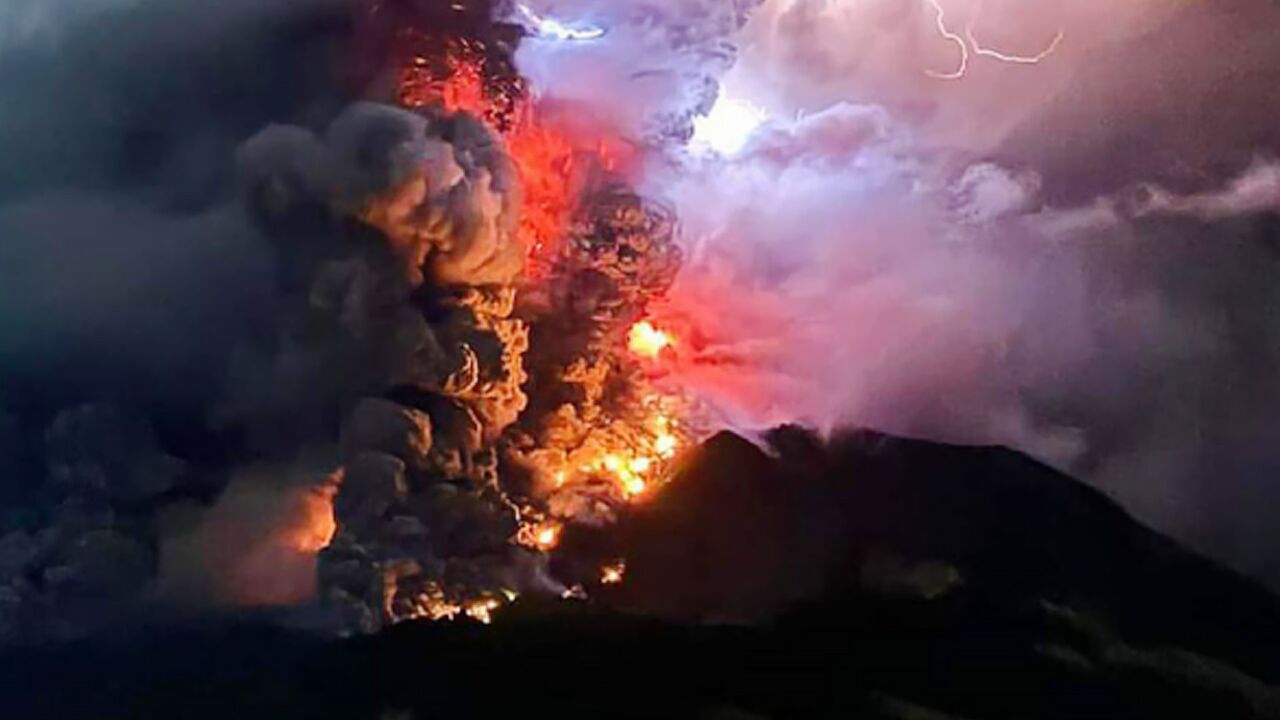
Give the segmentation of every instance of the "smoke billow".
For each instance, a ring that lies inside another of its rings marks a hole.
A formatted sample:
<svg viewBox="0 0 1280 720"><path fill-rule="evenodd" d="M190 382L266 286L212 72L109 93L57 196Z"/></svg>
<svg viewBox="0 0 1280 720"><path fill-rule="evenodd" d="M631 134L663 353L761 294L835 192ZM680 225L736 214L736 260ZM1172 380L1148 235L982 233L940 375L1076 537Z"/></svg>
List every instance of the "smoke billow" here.
<svg viewBox="0 0 1280 720"><path fill-rule="evenodd" d="M21 156L36 168L0 187L0 228L7 230L3 341L3 465L24 479L5 491L13 511L0 519L0 639L79 634L148 600L154 607L322 606L331 625L345 632L416 617L481 619L519 592L566 592L545 571L546 556L567 521L608 519L664 471L685 436L618 340L671 281L681 262L670 217L627 188L600 148L540 119L510 61L519 28L494 22L488 5L229 6L196 30L183 26L183 10L140 2L97 17L142 47L100 67L104 108L77 137L81 166L66 166L57 122L35 134L38 116L74 104L60 87L42 87L0 132L6 143L30 139ZM133 70L163 85L174 82L165 63L192 74L194 85L169 98L139 84ZM68 26L55 40L74 55L83 28ZM255 59L268 69L258 84L235 85ZM173 45L139 42L139 34L163 30ZM338 59L369 68L345 73Z"/></svg>
<svg viewBox="0 0 1280 720"><path fill-rule="evenodd" d="M510 160L490 131L474 118L435 110L413 113L359 99L341 66L366 9L357 4L230 3L206 13L194 4L112 3L82 14L38 16L51 22L5 44L0 142L11 159L1 179L0 404L3 408L4 513L0 520L0 637L74 636L146 600L231 606L298 604L324 598L343 610L342 587L356 587L349 603L357 614L393 601L380 570L391 559L358 544L370 531L394 537L393 557L445 557L465 545L472 587L484 586L484 565L506 573L523 562L510 541L518 515L494 487L497 458L491 443L523 410L525 326L510 316L525 253L514 237L520 197ZM425 516L450 518L459 529L447 534L441 520L427 548ZM327 573L318 554L333 545Z"/></svg>
<svg viewBox="0 0 1280 720"><path fill-rule="evenodd" d="M146 2L17 3L0 10L0 150L6 158L0 177L0 402L4 416L4 483L0 487L0 636L72 636L127 609L153 587L168 523L158 519L189 502L199 509L217 495L223 482L209 468L232 462L236 439L206 427L204 412L221 396L228 352L260 330L259 319L277 308L273 251L258 224L233 201L234 149L243 140L244 126L301 115L340 101L341 91L316 91L321 75L331 87L326 46L338 34L334 16L320 10L304 18L281 3L226 3L197 18L195 5ZM259 68L253 80L245 82L242 62Z"/></svg>
<svg viewBox="0 0 1280 720"><path fill-rule="evenodd" d="M76 633L144 599L238 606L324 602L348 629L414 617L486 616L515 591L566 591L547 577L543 555L566 521L604 522L644 492L691 433L675 400L688 396L737 428L798 420L828 428L851 424L952 441L1014 445L1115 493L1140 515L1258 574L1277 577L1270 522L1279 341L1273 309L1279 144L1265 87L1275 60L1261 33L1277 10L1248 0L1216 6L1099 3L729 1L464 3L228 2L215 7L139 0L58 6L21 2L0 12L0 106L0 470L17 480L0 487L0 636ZM625 354L627 331L645 317L677 339L647 365Z"/></svg>

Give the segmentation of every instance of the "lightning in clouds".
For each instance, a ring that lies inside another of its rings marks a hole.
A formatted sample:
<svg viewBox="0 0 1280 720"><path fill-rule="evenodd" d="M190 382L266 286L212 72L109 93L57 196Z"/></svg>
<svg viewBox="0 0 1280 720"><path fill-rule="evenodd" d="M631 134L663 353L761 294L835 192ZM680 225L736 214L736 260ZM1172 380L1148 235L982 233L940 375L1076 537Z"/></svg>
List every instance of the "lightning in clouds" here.
<svg viewBox="0 0 1280 720"><path fill-rule="evenodd" d="M707 115L696 118L694 122L695 132L691 143L696 147L707 148L723 155L732 155L743 149L754 132L767 121L768 115L765 110L748 101L728 96L723 91Z"/></svg>
<svg viewBox="0 0 1280 720"><path fill-rule="evenodd" d="M1039 63L1054 53L1066 36L1061 30L1057 32L1051 42L1040 52L1030 55L1020 55L1008 53L981 45L974 33L974 26L981 11L981 6L973 13L973 17L967 25L963 36L951 29L947 23L945 10L940 0L925 0L935 13L935 25L940 36L957 47L960 52L959 62L954 70L947 72L929 70L925 71L928 76L938 79L949 80L958 80L966 75L972 55L986 57L1003 63L1033 65Z"/></svg>
<svg viewBox="0 0 1280 720"><path fill-rule="evenodd" d="M940 72L926 69L926 75L939 79L953 80L962 78L966 73L970 56L969 49L962 37L949 29L945 19L945 10L939 0L925 0L935 9L935 19L937 30L943 38L957 46L960 51L960 58L957 68L950 72Z"/></svg>
<svg viewBox="0 0 1280 720"><path fill-rule="evenodd" d="M1008 54L995 49L982 46L973 34L973 26L971 23L966 29L966 36L974 53L981 56L992 58L1005 63L1022 64L1037 64L1054 53L1065 37L1064 31L1059 30L1046 48L1037 54L1027 56Z"/></svg>
<svg viewBox="0 0 1280 720"><path fill-rule="evenodd" d="M559 41L583 41L599 39L606 34L606 29L599 27L586 25L580 26L572 26L553 18L543 17L526 5L518 4L517 10L530 29L540 36Z"/></svg>

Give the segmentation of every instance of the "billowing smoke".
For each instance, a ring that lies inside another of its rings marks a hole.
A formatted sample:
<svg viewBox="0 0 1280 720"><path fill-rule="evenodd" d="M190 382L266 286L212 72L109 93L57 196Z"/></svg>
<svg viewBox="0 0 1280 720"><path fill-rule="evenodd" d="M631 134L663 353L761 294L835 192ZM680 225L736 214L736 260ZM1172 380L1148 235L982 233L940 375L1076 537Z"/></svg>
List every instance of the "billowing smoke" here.
<svg viewBox="0 0 1280 720"><path fill-rule="evenodd" d="M598 23L610 32L594 43L524 46L519 59L550 97L585 101L601 115L638 116L628 104L649 76L699 79L663 96L702 117L689 147L668 141L646 170L644 192L670 201L681 222L688 263L656 318L681 338L667 381L712 402L730 424L749 429L795 418L826 427L855 424L950 441L1009 444L1074 472L1116 495L1142 517L1254 573L1277 577L1266 508L1274 505L1272 434L1277 386L1270 373L1280 342L1268 311L1279 299L1267 279L1275 269L1276 166L1266 160L1279 149L1266 82L1242 71L1275 67L1275 53L1252 27L1277 19L1274 5L1258 2L1172 6L1166 3L862 2L769 0L740 29L721 20L742 9L727 1L686 11L648 3L556 4L557 17ZM706 61L680 40L666 54L636 47L658 37L720 38L735 50ZM718 84L712 108L685 99L709 77ZM608 77L590 75L597 56L609 56ZM1237 38L1224 53L1218 38Z"/></svg>
<svg viewBox="0 0 1280 720"><path fill-rule="evenodd" d="M542 120L509 60L520 28L494 22L489 4L296 6L228 6L213 25L185 28L181 11L143 4L101 9L100 21L132 34L173 29L175 43L103 64L100 93L114 104L77 139L83 167L64 167L57 122L43 144L32 115L13 115L10 130L35 168L3 188L0 224L8 233L3 336L3 465L25 481L5 488L14 509L0 527L0 638L77 634L149 601L154 607L320 606L337 630L368 629L408 618L481 618L522 592L568 592L545 572L546 557L567 521L606 522L661 475L688 434L625 352L625 331L671 283L680 263L670 214L631 191L617 172L621 152ZM163 62L194 73L198 85L177 96L178 108L136 86L135 72L170 83ZM233 84L255 58L268 69L259 86ZM51 41L74 55L79 25ZM62 89L29 104L72 105ZM232 68L216 47L222 40L237 45Z"/></svg>
<svg viewBox="0 0 1280 720"><path fill-rule="evenodd" d="M574 592L548 577L544 556L567 522L606 523L658 482L698 417L749 430L793 419L828 428L850 424L955 441L1011 444L1108 488L1142 515L1255 572L1276 577L1270 518L1279 337L1272 319L1279 148L1269 97L1236 70L1274 66L1265 38L1240 29L1274 26L1275 7L1250 0L1214 5L989 2L788 0L444 2L255 1L203 4L105 1L51 14L43 3L15 3L0 48L0 448L5 514L0 517L0 634L73 634L144 600L233 607L322 602L349 629L415 617L486 616L517 592Z"/></svg>
<svg viewBox="0 0 1280 720"><path fill-rule="evenodd" d="M239 439L207 424L206 412L222 397L229 352L263 329L259 321L277 309L274 252L262 229L233 197L235 147L270 118L296 118L346 101L332 88L331 46L341 25L339 15L309 4L307 16L288 11L285 3L225 2L197 21L189 4L105 1L84 3L7 3L0 14L0 147L7 160L0 172L0 410L4 434L0 496L0 637L72 636L156 593L164 537L193 531L227 482L226 469L239 463ZM270 525L245 522L234 531L268 536ZM258 69L247 82L241 62Z"/></svg>
<svg viewBox="0 0 1280 720"><path fill-rule="evenodd" d="M9 158L0 188L4 267L0 364L5 512L0 519L0 638L75 635L143 602L223 607L295 604L323 599L376 625L397 594L381 573L394 559L467 556L468 587L521 587L525 552L510 543L519 515L496 488L496 438L523 410L525 325L510 316L525 254L515 236L520 196L512 163L490 130L474 118L437 109L416 113L357 99L394 66L352 77L368 17L363 4L231 3L207 15L195 4L113 3L66 15L32 14L32 30L5 47L0 140ZM428 569L443 581L446 568L392 569L414 582Z"/></svg>

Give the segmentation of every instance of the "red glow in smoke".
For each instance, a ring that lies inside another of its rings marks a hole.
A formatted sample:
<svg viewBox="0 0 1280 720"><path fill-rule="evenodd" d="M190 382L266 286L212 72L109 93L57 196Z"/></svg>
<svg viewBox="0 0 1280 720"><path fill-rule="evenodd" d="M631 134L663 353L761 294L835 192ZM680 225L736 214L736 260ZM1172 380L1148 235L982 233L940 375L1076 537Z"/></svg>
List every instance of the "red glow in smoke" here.
<svg viewBox="0 0 1280 720"><path fill-rule="evenodd" d="M452 40L440 63L416 55L402 66L400 81L400 102L407 107L422 107L439 102L450 112L467 112L483 119L503 140L521 178L522 202L519 235L528 252L526 272L530 278L544 278L557 257L577 203L580 188L592 171L617 172L628 167L631 154L627 145L598 130L558 120L541 111L522 78L495 79L486 69L487 58L483 45L474 41Z"/></svg>

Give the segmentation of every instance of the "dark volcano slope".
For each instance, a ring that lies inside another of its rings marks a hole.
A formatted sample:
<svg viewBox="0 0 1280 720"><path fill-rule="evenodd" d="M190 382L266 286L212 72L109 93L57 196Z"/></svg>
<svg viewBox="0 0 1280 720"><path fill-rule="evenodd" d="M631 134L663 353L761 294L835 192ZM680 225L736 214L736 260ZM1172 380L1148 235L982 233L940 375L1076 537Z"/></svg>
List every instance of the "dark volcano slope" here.
<svg viewBox="0 0 1280 720"><path fill-rule="evenodd" d="M1221 657L1272 682L1280 675L1280 601L1258 584L1193 553L1139 523L1100 492L1006 448L958 447L894 438L866 431L843 434L826 444L799 429L783 428L768 436L771 454L729 433L715 437L689 457L673 482L656 501L627 518L613 537L590 541L628 559L627 582L616 591L618 606L685 619L749 621L772 615L799 600L832 594L851 599L866 591L903 592L915 584L925 595L938 596L956 589L1003 598L1066 605L1124 630L1134 641L1175 645Z"/></svg>
<svg viewBox="0 0 1280 720"><path fill-rule="evenodd" d="M527 601L503 611L490 628L462 623L404 624L380 636L335 642L258 625L136 630L68 646L0 655L0 686L5 718L452 718L532 716L599 718L1259 718L1280 717L1276 680L1280 605L1265 590L1139 525L1106 498L1060 474L1006 450L953 448L856 432L824 443L799 430L773 432L771 453L724 434L693 453L670 488L605 535L570 534L557 561L559 572L593 577L598 561L620 554L628 559L626 584L594 590L592 603Z"/></svg>

